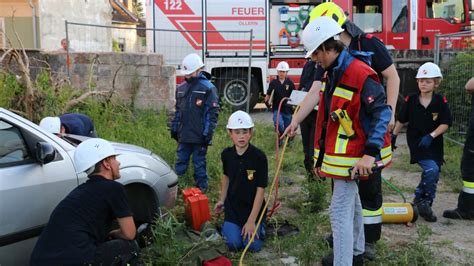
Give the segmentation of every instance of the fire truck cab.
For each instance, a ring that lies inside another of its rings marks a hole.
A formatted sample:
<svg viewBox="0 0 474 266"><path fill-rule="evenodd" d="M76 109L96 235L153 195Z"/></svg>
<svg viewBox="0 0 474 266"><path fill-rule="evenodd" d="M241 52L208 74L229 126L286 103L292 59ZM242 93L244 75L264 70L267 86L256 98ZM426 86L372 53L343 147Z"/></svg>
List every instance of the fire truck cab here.
<svg viewBox="0 0 474 266"><path fill-rule="evenodd" d="M473 6L473 0L335 0L334 2L339 5L349 14L349 18L365 32L370 33L380 38L386 45L390 49L395 49L430 50L434 48L434 38L436 34L443 34L471 30L471 24L474 19ZM445 48L457 47L464 47L472 44L472 39L467 40L459 38L442 43Z"/></svg>

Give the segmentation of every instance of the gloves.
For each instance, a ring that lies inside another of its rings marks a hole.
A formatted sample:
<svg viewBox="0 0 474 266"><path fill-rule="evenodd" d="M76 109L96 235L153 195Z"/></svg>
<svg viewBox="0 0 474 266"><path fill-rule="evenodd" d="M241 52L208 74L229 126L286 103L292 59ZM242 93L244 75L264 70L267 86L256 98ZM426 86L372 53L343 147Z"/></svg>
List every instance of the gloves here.
<svg viewBox="0 0 474 266"><path fill-rule="evenodd" d="M271 104L267 101L265 101L265 104L268 109L272 108L271 107Z"/></svg>
<svg viewBox="0 0 474 266"><path fill-rule="evenodd" d="M212 145L212 134L208 134L207 136L204 136L204 143L208 145Z"/></svg>
<svg viewBox="0 0 474 266"><path fill-rule="evenodd" d="M392 151L393 151L397 148L396 144L396 140L398 135L392 134L391 135L391 143Z"/></svg>
<svg viewBox="0 0 474 266"><path fill-rule="evenodd" d="M171 131L171 138L176 139L174 140L178 141L178 133L175 131Z"/></svg>
<svg viewBox="0 0 474 266"><path fill-rule="evenodd" d="M428 148L430 145L433 139L433 138L430 134L426 134L421 140L418 145L420 147L424 148Z"/></svg>

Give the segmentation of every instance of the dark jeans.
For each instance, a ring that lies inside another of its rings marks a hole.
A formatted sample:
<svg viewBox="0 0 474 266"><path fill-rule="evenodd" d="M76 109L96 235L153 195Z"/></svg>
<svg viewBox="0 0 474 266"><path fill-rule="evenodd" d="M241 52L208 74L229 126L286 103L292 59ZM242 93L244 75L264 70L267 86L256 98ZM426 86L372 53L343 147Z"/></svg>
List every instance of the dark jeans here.
<svg viewBox="0 0 474 266"><path fill-rule="evenodd" d="M428 200L431 205L435 198L436 194L437 185L439 178L440 166L433 160L420 160L418 163L423 169L421 180L415 191L415 200Z"/></svg>
<svg viewBox="0 0 474 266"><path fill-rule="evenodd" d="M115 239L103 243L98 246L95 254L94 261L94 265L128 265L126 264L136 265L138 257L139 249L138 245L136 241L129 241L121 239Z"/></svg>
<svg viewBox="0 0 474 266"><path fill-rule="evenodd" d="M179 176L183 175L186 173L188 166L191 154L194 167L194 177L196 186L202 189L208 189L208 177L206 167L206 163L207 145L202 144L180 143L179 142L177 152L177 159L175 167L176 173Z"/></svg>

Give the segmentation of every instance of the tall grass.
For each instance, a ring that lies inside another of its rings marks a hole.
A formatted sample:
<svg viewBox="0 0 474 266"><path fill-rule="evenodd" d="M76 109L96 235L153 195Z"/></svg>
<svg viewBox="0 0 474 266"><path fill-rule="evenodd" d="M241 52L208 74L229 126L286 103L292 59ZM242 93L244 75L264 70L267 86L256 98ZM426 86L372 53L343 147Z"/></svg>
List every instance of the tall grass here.
<svg viewBox="0 0 474 266"><path fill-rule="evenodd" d="M325 255L331 252L323 238L331 232L327 211L331 190L329 181L307 183L304 169L302 148L300 139L296 139L293 145L287 147L280 175L292 179L296 183L293 187L282 182L280 189L283 208L272 217L272 221L282 224L286 220L299 227L299 235L284 237L274 236L266 240L265 248L261 253L246 255L245 264L280 264L279 258L291 256L296 257L296 263L303 265L311 265L319 261ZM176 159L177 144L170 136L168 126L171 113L166 110L134 110L115 98L110 101L89 100L70 111L85 113L93 119L99 136L109 140L138 145L149 149L159 155L173 167ZM147 251L146 264L175 264L189 246L174 239L174 231L183 227L183 203L179 195L177 207L172 210L172 219L158 220L154 229L155 240L157 244ZM428 244L431 232L424 227L419 227L418 238L415 242L398 247L385 247L383 243L379 244L382 253L370 265L433 265L439 264ZM225 127L230 112L230 108L224 107L219 116L219 122L214 135L213 145L209 147L207 158L207 167L210 183L208 194L210 207L214 206L218 198L222 167L220 160L220 153L224 148L232 145ZM269 165L269 182L273 181L276 168L276 145L274 128L271 123L256 123L252 143L267 154ZM61 92L51 88L46 77L40 76L36 85L45 92L43 116L50 115L58 115L65 102L77 92L67 87ZM446 164L443 168L443 176L457 185L459 176L460 148L446 142ZM8 108L12 106L12 99L23 90L12 75L2 75L0 79L0 105ZM193 170L191 163L187 174L179 179L180 189L194 185L192 174ZM405 170L414 170L405 154L395 167ZM235 262L239 259L240 253L229 253L228 255ZM222 217L211 219L216 224L222 224Z"/></svg>

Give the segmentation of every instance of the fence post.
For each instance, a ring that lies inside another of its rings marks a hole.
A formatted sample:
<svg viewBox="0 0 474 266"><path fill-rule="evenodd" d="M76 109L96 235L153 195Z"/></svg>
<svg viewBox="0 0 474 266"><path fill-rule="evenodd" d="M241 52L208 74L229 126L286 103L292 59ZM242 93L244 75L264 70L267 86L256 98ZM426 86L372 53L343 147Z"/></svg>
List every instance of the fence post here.
<svg viewBox="0 0 474 266"><path fill-rule="evenodd" d="M434 63L437 65L439 65L440 55L439 57L440 51L440 38L439 34L435 34L435 39L434 56Z"/></svg>
<svg viewBox="0 0 474 266"><path fill-rule="evenodd" d="M65 20L65 24L66 38L67 45L66 54L66 63L67 75L69 80L71 79L70 72L69 48L69 39L68 26L68 22L69 21Z"/></svg>
<svg viewBox="0 0 474 266"><path fill-rule="evenodd" d="M252 48L253 42L253 29L250 30L249 50L249 64L248 68L247 93L247 98L246 109L247 113L250 113L250 109L251 91L251 75L252 65L251 67L252 61L252 52L253 46Z"/></svg>

